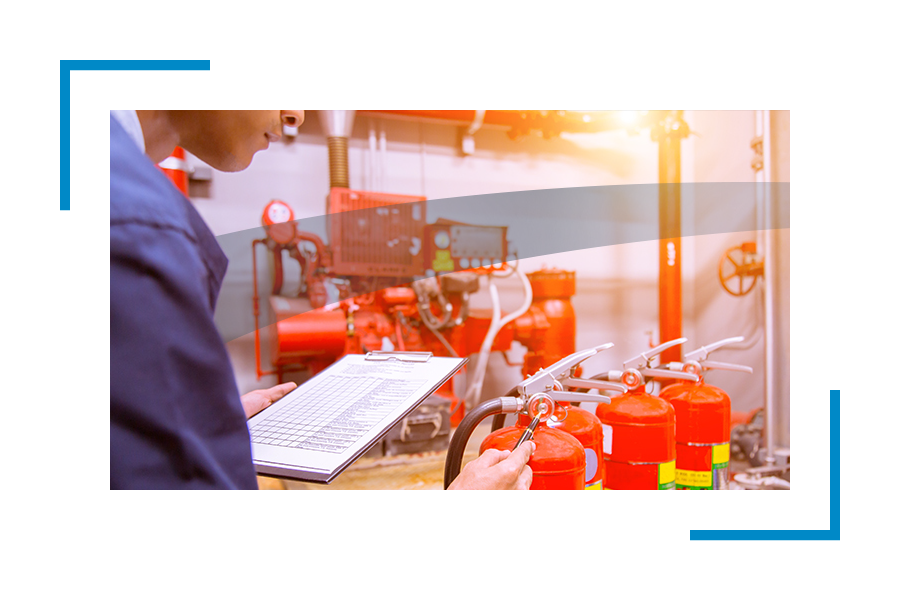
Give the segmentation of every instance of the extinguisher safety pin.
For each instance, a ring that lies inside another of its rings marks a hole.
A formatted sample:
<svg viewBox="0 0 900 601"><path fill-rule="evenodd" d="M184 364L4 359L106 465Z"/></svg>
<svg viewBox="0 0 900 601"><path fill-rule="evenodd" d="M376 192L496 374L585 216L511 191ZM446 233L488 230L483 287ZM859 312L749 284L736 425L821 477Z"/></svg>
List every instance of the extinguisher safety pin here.
<svg viewBox="0 0 900 601"><path fill-rule="evenodd" d="M557 406L565 412L564 416L560 419L557 418L555 413L548 418L548 422L561 423L565 421L568 417L568 409L566 405L559 405Z"/></svg>

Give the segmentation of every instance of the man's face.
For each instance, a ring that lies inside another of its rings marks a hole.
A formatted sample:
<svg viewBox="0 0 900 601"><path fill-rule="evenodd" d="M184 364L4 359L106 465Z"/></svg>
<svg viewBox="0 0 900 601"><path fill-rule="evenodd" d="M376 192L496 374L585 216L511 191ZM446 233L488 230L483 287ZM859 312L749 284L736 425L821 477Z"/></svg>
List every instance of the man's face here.
<svg viewBox="0 0 900 601"><path fill-rule="evenodd" d="M183 132L181 144L184 148L211 166L222 171L240 171L249 166L255 153L268 147L271 142L280 139L283 125L298 126L304 121L304 111L251 111L177 111L176 119L181 121L179 129Z"/></svg>

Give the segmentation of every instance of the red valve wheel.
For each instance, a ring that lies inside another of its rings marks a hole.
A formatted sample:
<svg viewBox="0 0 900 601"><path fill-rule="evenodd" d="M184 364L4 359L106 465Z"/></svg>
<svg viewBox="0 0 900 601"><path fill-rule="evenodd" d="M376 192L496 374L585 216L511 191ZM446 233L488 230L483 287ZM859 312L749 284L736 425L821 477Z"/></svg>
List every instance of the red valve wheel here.
<svg viewBox="0 0 900 601"><path fill-rule="evenodd" d="M738 297L748 294L754 287L759 277L758 269L752 260L748 260L747 254L742 246L737 246L727 250L720 260L718 272L720 283L729 294Z"/></svg>

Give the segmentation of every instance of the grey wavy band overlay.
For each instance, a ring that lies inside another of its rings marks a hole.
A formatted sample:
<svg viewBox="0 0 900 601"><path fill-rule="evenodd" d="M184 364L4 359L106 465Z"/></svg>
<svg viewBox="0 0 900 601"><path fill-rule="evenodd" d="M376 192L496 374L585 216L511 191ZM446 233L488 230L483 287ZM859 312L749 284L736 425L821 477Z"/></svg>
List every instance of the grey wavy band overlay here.
<svg viewBox="0 0 900 601"><path fill-rule="evenodd" d="M506 226L509 248L521 259L600 247L669 238L671 232L660 232L660 197L681 199L680 237L773 229L790 229L790 183L685 183L681 184L650 184L535 190L428 200L419 203L428 224L441 219L482 226ZM216 311L216 322L224 340L229 341L253 332L252 297L252 241L267 237L264 228L260 225L248 229L216 237L230 262ZM266 308L271 286L270 263L260 248L257 258L261 312L260 327L274 322ZM328 245L329 222L333 216L326 215L295 220L297 231L315 233ZM343 224L372 223L379 209L364 209L344 214ZM765 222L759 221L759 198L768 197L772 209ZM285 255L285 272L296 273L300 268ZM271 199L259 199L259 215ZM353 231L344 230L344 238L353 237Z"/></svg>

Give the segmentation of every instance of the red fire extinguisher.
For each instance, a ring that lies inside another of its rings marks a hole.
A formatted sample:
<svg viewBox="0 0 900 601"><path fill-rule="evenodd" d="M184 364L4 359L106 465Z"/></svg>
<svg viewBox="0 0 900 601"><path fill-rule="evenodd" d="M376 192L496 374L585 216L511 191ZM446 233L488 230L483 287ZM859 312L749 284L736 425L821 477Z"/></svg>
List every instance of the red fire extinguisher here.
<svg viewBox="0 0 900 601"><path fill-rule="evenodd" d="M603 451L603 426L599 419L592 413L565 401L560 401L553 415L547 421L547 426L557 428L574 436L584 446L586 457L585 490L603 490L606 472ZM609 391L613 391L622 394L628 391L627 387L621 384L610 382L593 380L587 383L592 388ZM605 403L611 402L611 398L604 396L589 396L590 401ZM576 387L576 381L571 378L567 380L569 386ZM519 421L520 425L527 422L523 415Z"/></svg>
<svg viewBox="0 0 900 601"><path fill-rule="evenodd" d="M481 446L481 453L490 448L501 450L512 450L534 418L540 418L533 437L537 449L528 461L533 473L531 489L584 489L586 481L586 455L584 446L572 435L546 422L555 414L559 403L584 402L608 399L595 395L565 390L566 387L581 388L600 388L607 383L577 379L572 375L578 371L581 362L613 344L608 344L574 353L524 380L510 393L517 395L488 401L474 408L462 421L451 439L445 466L444 483L446 489L459 473L466 443L477 425L488 416L506 413L525 413L517 424L497 430L486 437Z"/></svg>
<svg viewBox="0 0 900 601"><path fill-rule="evenodd" d="M527 415L522 415L515 425L493 432L484 439L480 448L480 454L491 448L499 450L513 450L533 417L539 416L541 420L534 432L533 438L536 448L529 461L533 474L530 490L579 490L585 488L586 468L586 460L585 449L575 437L557 428L549 427L545 422L554 413L555 405L552 400L535 398L531 404L537 403L537 407L529 410Z"/></svg>
<svg viewBox="0 0 900 601"><path fill-rule="evenodd" d="M612 399L609 404L599 404L596 413L604 428L604 458L607 476L604 488L612 490L674 490L676 462L675 437L675 411L667 401L645 392L644 387L651 378L659 378L698 381L698 376L684 372L675 372L661 368L650 368L650 361L666 349L686 342L684 337L660 345L624 363L623 371L611 371L599 377L621 382L628 388L628 392Z"/></svg>
<svg viewBox="0 0 900 601"><path fill-rule="evenodd" d="M671 384L663 389L659 395L674 407L676 419L676 488L680 490L714 490L727 489L729 477L731 414L731 399L722 389L704 382L701 372L712 369L721 369L752 373L752 367L712 361L707 358L711 352L727 345L743 341L743 337L735 337L722 340L686 354L684 363L669 363L668 368L695 374L700 377L699 382L682 382Z"/></svg>

